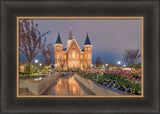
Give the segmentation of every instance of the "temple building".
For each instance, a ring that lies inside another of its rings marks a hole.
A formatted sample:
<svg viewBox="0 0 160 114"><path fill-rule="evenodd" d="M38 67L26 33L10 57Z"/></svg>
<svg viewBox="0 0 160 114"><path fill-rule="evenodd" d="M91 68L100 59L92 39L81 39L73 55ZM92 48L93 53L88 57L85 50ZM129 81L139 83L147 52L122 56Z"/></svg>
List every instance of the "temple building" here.
<svg viewBox="0 0 160 114"><path fill-rule="evenodd" d="M80 49L80 47L79 47L77 42L75 38L73 38L71 28L70 26L70 31L69 36L66 47L64 47L64 46L61 39L60 34L59 32L58 35L56 42L54 46L55 46L55 68L58 70L77 70L82 69L80 70L86 69L90 69L92 66L92 46L89 38L88 33L87 33L85 42L83 48L84 49Z"/></svg>

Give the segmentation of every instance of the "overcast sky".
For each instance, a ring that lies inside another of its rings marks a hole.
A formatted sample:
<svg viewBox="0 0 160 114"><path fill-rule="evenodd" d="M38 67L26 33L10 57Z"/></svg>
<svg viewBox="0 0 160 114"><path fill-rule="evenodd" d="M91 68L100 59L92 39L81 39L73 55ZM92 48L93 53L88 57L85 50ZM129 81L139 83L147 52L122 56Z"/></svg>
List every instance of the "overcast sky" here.
<svg viewBox="0 0 160 114"><path fill-rule="evenodd" d="M117 61L123 61L122 59L122 55L124 51L124 49L135 48L133 49L137 48L141 49L141 20L136 19L134 20L123 20L125 19L118 20L116 19L112 20L110 19L100 20L56 20L52 19L48 20L41 19L39 20L34 20L34 22L38 24L40 31L43 32L50 31L50 33L46 36L47 38L47 42L50 43L55 44L57 37L59 31L63 43L65 48L69 36L70 24L72 28L72 35L74 36L78 43L80 48L82 49L85 41L87 32L88 32L91 43L93 46L93 62L95 62L95 59L99 56L104 63L117 63Z"/></svg>

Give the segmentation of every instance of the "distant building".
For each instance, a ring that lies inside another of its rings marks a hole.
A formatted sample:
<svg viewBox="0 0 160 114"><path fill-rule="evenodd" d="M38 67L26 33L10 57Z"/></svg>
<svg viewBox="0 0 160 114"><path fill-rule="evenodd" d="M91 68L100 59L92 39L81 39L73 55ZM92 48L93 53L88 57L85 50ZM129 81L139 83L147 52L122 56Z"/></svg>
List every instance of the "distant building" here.
<svg viewBox="0 0 160 114"><path fill-rule="evenodd" d="M20 72L25 72L26 68L25 69L25 65L20 65L19 73Z"/></svg>
<svg viewBox="0 0 160 114"><path fill-rule="evenodd" d="M123 67L122 70L130 70L131 72L131 68L129 67Z"/></svg>
<svg viewBox="0 0 160 114"><path fill-rule="evenodd" d="M77 42L76 39L75 40L72 36L71 26L70 29L69 37L68 39L66 49L64 46L61 40L60 33L58 33L58 35L55 45L55 68L59 70L73 70L84 69L88 69L92 67L92 47L91 43L89 39L88 32L86 38L83 48L84 49L80 49L80 47L79 47Z"/></svg>
<svg viewBox="0 0 160 114"><path fill-rule="evenodd" d="M111 63L104 63L101 65L101 69L116 70L123 68L121 67L123 66Z"/></svg>

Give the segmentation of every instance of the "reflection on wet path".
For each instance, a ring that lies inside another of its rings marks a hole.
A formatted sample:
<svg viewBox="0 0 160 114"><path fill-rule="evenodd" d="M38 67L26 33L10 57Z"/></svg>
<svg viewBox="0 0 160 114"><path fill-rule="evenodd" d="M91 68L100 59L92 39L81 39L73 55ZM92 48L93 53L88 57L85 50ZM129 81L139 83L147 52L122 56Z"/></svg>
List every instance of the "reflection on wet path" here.
<svg viewBox="0 0 160 114"><path fill-rule="evenodd" d="M55 84L44 93L44 95L57 95L61 96L70 95L76 95L74 96L79 95L79 96L86 95L91 95L95 94L93 93L86 88L81 84L76 81L74 77L75 76L65 76L60 78L59 78Z"/></svg>

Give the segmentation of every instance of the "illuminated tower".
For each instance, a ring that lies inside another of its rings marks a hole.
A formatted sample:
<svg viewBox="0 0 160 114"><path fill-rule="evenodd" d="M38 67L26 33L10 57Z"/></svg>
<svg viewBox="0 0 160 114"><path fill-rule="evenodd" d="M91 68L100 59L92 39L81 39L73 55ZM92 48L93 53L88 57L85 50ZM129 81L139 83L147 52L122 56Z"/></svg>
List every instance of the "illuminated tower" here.
<svg viewBox="0 0 160 114"><path fill-rule="evenodd" d="M84 62L85 60L84 64L85 68L89 68L89 70L92 66L92 47L88 34L88 32L86 38L84 45Z"/></svg>
<svg viewBox="0 0 160 114"><path fill-rule="evenodd" d="M63 50L63 44L61 40L60 34L58 31L58 35L55 45L55 67L56 69L60 69L60 65L58 61L59 58L62 57L63 52L62 54Z"/></svg>

